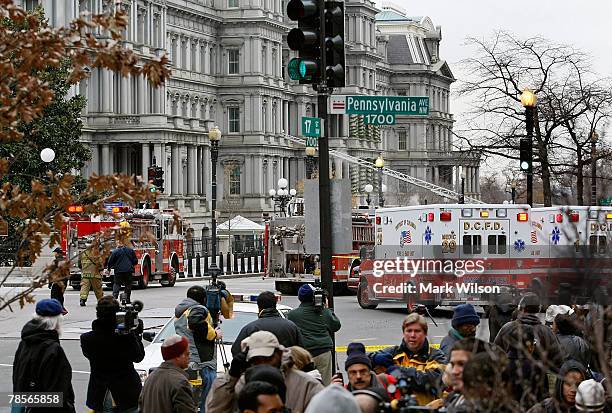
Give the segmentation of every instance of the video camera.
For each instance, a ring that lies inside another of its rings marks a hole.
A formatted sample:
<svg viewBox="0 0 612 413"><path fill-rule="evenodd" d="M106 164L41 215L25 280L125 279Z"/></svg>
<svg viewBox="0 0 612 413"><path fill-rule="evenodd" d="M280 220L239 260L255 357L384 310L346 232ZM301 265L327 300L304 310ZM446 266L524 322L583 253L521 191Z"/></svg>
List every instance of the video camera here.
<svg viewBox="0 0 612 413"><path fill-rule="evenodd" d="M416 387L416 381L414 377L403 374L399 368L390 374L396 378L396 383L388 385L387 390L391 395L399 391L401 397L390 402L381 403L379 412L384 413L397 412L401 413L425 411L432 412L438 412L442 413L446 412L446 408L438 409L434 409L424 406L419 406L414 394Z"/></svg>
<svg viewBox="0 0 612 413"><path fill-rule="evenodd" d="M144 304L140 301L136 300L131 303L127 301L126 293L120 295L120 306L119 310L116 314L117 324L116 331L120 334L128 334L137 330L140 326L140 322L138 314L144 308Z"/></svg>
<svg viewBox="0 0 612 413"><path fill-rule="evenodd" d="M321 311L325 306L325 302L326 294L325 290L321 287L320 279L316 279L314 285L312 286L313 294L313 302L315 310Z"/></svg>

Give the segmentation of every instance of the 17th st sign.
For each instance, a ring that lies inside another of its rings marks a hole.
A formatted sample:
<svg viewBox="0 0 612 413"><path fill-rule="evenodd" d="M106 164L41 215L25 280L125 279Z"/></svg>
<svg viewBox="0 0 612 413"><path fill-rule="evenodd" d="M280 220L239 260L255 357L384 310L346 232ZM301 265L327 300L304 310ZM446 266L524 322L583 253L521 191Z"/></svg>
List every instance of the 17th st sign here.
<svg viewBox="0 0 612 413"><path fill-rule="evenodd" d="M361 115L401 115L424 116L429 115L429 97L387 96L346 96L336 95L329 98L329 113L334 114Z"/></svg>

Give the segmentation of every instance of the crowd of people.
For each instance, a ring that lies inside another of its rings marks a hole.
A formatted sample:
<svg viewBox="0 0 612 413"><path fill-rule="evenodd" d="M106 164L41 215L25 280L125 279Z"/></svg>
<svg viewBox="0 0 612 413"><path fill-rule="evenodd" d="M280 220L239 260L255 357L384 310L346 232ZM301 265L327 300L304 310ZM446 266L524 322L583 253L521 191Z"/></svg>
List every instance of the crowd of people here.
<svg viewBox="0 0 612 413"><path fill-rule="evenodd" d="M402 320L399 345L368 353L364 344L356 342L348 345L343 371L333 373L332 354L335 350L332 335L341 328L341 320L325 305L315 305L315 289L305 284L297 293L301 304L284 318L276 308L276 298L273 292L262 292L257 300L259 318L243 327L232 347L232 360L226 372L217 376L217 346L222 335L208 291L199 286L189 287L186 298L175 309L175 334L165 339L161 351L164 362L150 374L143 385L132 364L143 359L142 326L121 334L116 331L118 301L112 296L101 297L96 307L97 315L91 331L81 336L81 348L91 367L86 405L93 411L139 412L277 413L404 412L426 409L451 412L524 412L533 413L612 412L609 396L610 348L605 328L607 318L604 307L593 305L587 313L584 307L549 306L542 322L538 297L532 293L525 294L517 305L504 302L489 309L490 327L496 329L489 342L476 338L481 319L471 304L455 306L449 331L438 347L428 340L428 319L415 311ZM75 412L70 364L59 342L63 305L54 298L37 302L35 316L23 329L13 371L14 391L59 391L64 393L64 408L56 411ZM513 311L504 324L496 325L496 314L506 315L509 305ZM194 392L192 373L201 379L202 385ZM597 336L602 334L605 348L597 348ZM221 287L221 301L229 296Z"/></svg>

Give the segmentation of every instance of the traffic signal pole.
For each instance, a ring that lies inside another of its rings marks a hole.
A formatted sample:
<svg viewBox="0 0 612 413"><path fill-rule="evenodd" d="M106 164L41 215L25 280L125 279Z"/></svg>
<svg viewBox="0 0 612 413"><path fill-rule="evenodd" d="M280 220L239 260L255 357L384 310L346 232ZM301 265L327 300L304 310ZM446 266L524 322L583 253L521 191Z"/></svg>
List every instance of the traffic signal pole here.
<svg viewBox="0 0 612 413"><path fill-rule="evenodd" d="M318 117L323 121L322 136L318 139L319 149L319 205L320 227L320 246L321 280L323 287L327 293L329 309L334 309L334 297L332 273L332 247L331 214L331 196L329 162L329 147L330 125L328 117L328 98L331 91L328 90L325 72L327 66L326 61L325 4L324 0L318 0L320 17L320 57L321 79L317 86L318 98ZM332 374L334 374L336 365L335 344L335 333L330 332L333 344L332 357Z"/></svg>

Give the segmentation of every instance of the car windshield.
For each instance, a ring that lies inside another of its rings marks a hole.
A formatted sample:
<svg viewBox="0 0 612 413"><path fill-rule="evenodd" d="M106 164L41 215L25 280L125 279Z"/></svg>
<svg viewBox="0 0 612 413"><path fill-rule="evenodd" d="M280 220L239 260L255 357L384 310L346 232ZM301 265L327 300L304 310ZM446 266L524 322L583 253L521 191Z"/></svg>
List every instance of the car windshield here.
<svg viewBox="0 0 612 413"><path fill-rule="evenodd" d="M258 317L257 313L245 312L234 312L234 318L227 320L222 318L221 328L223 333L223 341L233 343L243 326L257 319ZM162 343L164 339L173 334L175 334L174 319L173 319L164 326L164 328L155 336L154 343Z"/></svg>

